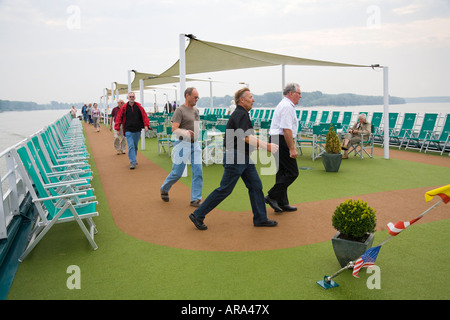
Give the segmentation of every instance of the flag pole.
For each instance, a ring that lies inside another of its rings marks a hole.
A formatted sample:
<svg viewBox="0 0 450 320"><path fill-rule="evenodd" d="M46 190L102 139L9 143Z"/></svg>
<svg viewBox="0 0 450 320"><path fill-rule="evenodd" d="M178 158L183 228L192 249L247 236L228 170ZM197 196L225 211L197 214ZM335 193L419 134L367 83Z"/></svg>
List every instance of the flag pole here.
<svg viewBox="0 0 450 320"><path fill-rule="evenodd" d="M336 272L330 276L324 276L324 279L316 282L318 284L325 289L327 289L340 286L335 282L331 280L344 271L350 268L354 267L354 264L356 260L354 261L350 261L347 265ZM435 208L439 205L444 202L442 198L441 200L436 203L432 206L430 207L422 213L415 219L416 221L421 218L425 215L430 211ZM379 246L380 247L390 240L390 239L394 237L395 236L389 235L389 237L387 238L375 247Z"/></svg>
<svg viewBox="0 0 450 320"><path fill-rule="evenodd" d="M430 207L421 214L414 219L416 221L420 219L430 211L442 203L443 203L443 201L442 199L436 203L432 206ZM378 246L382 246L383 245L387 242L392 238L395 237L391 235L379 244L378 245Z"/></svg>

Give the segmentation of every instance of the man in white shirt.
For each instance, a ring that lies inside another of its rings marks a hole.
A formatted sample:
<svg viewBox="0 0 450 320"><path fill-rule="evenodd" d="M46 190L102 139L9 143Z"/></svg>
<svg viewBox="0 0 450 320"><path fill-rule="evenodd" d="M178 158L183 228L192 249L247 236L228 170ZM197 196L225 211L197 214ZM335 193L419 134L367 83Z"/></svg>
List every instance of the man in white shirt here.
<svg viewBox="0 0 450 320"><path fill-rule="evenodd" d="M295 144L298 128L298 121L295 108L301 97L301 93L299 85L295 83L290 83L284 88L283 93L284 97L277 106L273 116L269 133L270 135L270 142L279 144L279 150L274 155L276 159L277 167L276 180L274 186L269 190L265 200L276 212L291 211L297 211L296 207L290 205L287 194L287 188L295 181L299 174L297 160L298 153Z"/></svg>

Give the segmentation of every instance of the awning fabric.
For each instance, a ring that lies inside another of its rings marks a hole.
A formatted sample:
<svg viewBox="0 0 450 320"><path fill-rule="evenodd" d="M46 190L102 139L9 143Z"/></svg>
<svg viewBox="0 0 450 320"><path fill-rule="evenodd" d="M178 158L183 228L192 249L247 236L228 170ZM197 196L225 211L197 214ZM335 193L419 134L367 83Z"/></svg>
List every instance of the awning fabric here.
<svg viewBox="0 0 450 320"><path fill-rule="evenodd" d="M133 70L133 71L135 75L134 79L131 85L132 90L139 90L140 88L139 83L140 79L144 79L144 87L146 87L165 84L176 83L180 81L179 77L174 76L170 76L160 75L148 73L143 73ZM187 78L186 81L211 81L209 80L201 79L197 79Z"/></svg>
<svg viewBox="0 0 450 320"><path fill-rule="evenodd" d="M138 71L133 70L135 76L133 81L131 85L132 90L139 90L140 88L139 82L142 78L144 81L144 87L148 86L165 84L174 83L178 83L180 78L168 76L161 76L156 74L146 73L136 72Z"/></svg>
<svg viewBox="0 0 450 320"><path fill-rule="evenodd" d="M185 51L186 65L186 74L194 74L239 69L281 65L323 66L334 67L373 67L369 65L350 64L318 60L308 59L266 52L200 40L191 37L190 42ZM164 72L159 75L151 73L144 73L133 70L135 76L130 88L134 91L140 90L139 80L144 79L144 88L151 86L175 83L179 83L179 60ZM119 90L119 94L126 94L128 91L128 85L115 83ZM211 81L209 80L187 78L186 81ZM110 95L110 89L107 94Z"/></svg>
<svg viewBox="0 0 450 320"><path fill-rule="evenodd" d="M321 66L350 67L372 67L368 65L349 64L301 58L271 53L249 49L222 44L211 42L203 41L192 38L185 52L186 60L186 74L193 74L228 70L269 66L284 65ZM169 77L179 75L179 59L174 65L160 75L162 77Z"/></svg>

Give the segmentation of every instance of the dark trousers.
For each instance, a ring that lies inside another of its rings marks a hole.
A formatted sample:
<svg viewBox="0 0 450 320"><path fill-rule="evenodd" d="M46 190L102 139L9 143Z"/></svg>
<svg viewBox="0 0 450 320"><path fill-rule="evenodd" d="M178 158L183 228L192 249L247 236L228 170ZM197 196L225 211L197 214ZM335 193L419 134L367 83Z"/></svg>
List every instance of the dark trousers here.
<svg viewBox="0 0 450 320"><path fill-rule="evenodd" d="M241 177L247 188L253 213L253 223L258 224L267 221L267 215L263 191L263 187L255 166L246 154L244 158L240 158L236 152L231 151L227 151L224 156L224 172L219 187L215 189L193 213L198 220L203 221L206 215L224 200L233 190L240 177ZM231 153L230 152L235 154L230 156L234 156L234 161L231 163L227 163L227 153ZM235 159L239 159L245 161L238 161Z"/></svg>
<svg viewBox="0 0 450 320"><path fill-rule="evenodd" d="M277 170L275 183L273 187L268 191L268 196L278 202L278 205L282 206L289 205L289 202L287 194L287 190L290 185L295 181L299 174L298 166L296 159L290 157L289 149L283 135L279 135L275 136L271 136L269 141L279 145L279 150L274 155L276 160L277 166Z"/></svg>

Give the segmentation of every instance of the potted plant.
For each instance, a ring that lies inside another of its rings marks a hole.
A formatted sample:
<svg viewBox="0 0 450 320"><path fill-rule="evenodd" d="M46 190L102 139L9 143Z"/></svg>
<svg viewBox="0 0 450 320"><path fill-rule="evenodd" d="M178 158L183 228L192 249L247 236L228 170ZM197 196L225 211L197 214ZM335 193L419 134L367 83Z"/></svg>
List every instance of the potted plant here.
<svg viewBox="0 0 450 320"><path fill-rule="evenodd" d="M325 151L322 155L322 161L326 171L329 172L338 172L342 159L341 148L341 144L337 134L331 123L329 130L326 136Z"/></svg>
<svg viewBox="0 0 450 320"><path fill-rule="evenodd" d="M357 259L372 246L376 224L376 211L365 202L361 200L355 200L348 199L337 206L332 217L332 225L338 232L332 239L332 243L335 254L339 262L342 267L346 266L349 262Z"/></svg>

